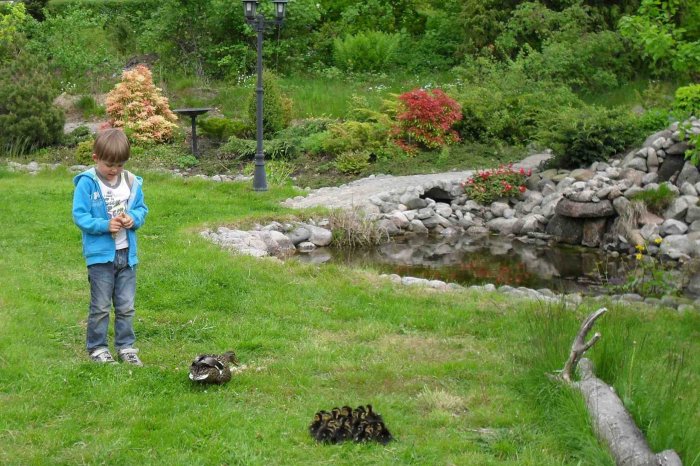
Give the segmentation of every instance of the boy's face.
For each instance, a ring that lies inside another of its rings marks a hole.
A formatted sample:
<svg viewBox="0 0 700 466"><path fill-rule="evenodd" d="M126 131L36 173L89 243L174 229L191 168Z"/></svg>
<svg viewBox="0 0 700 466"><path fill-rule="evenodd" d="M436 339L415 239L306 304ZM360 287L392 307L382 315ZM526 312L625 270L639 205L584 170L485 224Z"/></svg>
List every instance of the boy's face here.
<svg viewBox="0 0 700 466"><path fill-rule="evenodd" d="M96 169L106 180L110 182L114 182L120 175L123 169L123 163L114 163L102 161L97 158L96 154L93 154L92 157L96 164Z"/></svg>

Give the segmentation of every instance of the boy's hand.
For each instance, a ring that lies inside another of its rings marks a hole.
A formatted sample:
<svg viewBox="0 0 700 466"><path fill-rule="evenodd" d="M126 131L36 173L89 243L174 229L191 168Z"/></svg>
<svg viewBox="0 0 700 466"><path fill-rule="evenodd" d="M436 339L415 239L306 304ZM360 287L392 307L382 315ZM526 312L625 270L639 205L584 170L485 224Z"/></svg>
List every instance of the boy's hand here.
<svg viewBox="0 0 700 466"><path fill-rule="evenodd" d="M122 227L122 221L123 219L119 217L115 217L109 220L108 231L112 233L117 233Z"/></svg>
<svg viewBox="0 0 700 466"><path fill-rule="evenodd" d="M123 212L120 216L121 223L124 228L127 229L131 229L134 225L134 220L128 214L124 213Z"/></svg>

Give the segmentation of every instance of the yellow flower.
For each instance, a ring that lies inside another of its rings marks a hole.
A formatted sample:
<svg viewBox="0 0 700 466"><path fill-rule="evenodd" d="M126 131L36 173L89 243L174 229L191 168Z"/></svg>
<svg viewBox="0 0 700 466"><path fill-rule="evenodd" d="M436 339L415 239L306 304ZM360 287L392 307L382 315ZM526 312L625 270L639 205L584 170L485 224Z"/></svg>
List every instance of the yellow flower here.
<svg viewBox="0 0 700 466"><path fill-rule="evenodd" d="M640 252L644 251L645 250L645 246L641 244L637 245L634 247Z"/></svg>
<svg viewBox="0 0 700 466"><path fill-rule="evenodd" d="M663 240L659 237L657 237L654 241L657 245L661 243L662 241Z"/></svg>
<svg viewBox="0 0 700 466"><path fill-rule="evenodd" d="M635 253L635 256L637 260L641 260L643 256L642 255L641 253L637 253L636 255Z"/></svg>

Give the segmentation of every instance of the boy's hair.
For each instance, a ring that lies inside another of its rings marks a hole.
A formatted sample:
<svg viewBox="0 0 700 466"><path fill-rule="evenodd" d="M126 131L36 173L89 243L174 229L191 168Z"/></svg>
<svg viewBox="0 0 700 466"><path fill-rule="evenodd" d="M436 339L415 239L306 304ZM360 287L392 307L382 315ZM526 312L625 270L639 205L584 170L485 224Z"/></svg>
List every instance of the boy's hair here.
<svg viewBox="0 0 700 466"><path fill-rule="evenodd" d="M101 131L94 142L93 151L98 160L110 163L124 163L130 158L130 143L124 132L120 129L116 128L112 128Z"/></svg>

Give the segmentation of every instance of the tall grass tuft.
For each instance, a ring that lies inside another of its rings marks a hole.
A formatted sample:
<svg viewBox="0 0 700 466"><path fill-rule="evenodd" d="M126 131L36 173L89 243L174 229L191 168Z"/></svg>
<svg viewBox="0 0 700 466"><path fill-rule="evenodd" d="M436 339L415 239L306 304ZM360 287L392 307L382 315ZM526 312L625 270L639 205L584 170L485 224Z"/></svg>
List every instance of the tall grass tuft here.
<svg viewBox="0 0 700 466"><path fill-rule="evenodd" d="M27 136L23 138L21 137L17 137L7 142L4 146L0 146L1 154L6 157L11 158L18 158L30 152L35 149L31 143L31 138Z"/></svg>
<svg viewBox="0 0 700 466"><path fill-rule="evenodd" d="M350 209L343 209L333 210L329 216L329 221L331 229L333 233L333 244L340 248L349 249L353 249L364 248L379 244L384 241L388 241L389 237L385 230L378 228L377 224L366 216L363 210L357 206Z"/></svg>

